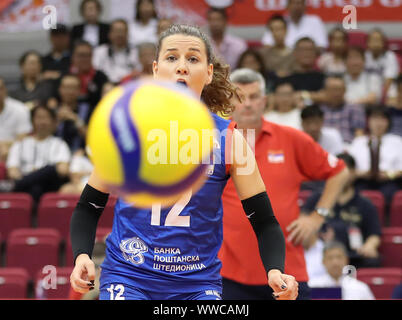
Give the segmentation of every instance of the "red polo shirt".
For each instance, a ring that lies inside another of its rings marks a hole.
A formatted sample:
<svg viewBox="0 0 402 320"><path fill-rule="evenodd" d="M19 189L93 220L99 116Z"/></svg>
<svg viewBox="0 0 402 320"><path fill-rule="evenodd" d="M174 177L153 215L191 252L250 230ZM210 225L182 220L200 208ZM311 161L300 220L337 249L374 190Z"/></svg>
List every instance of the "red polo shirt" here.
<svg viewBox="0 0 402 320"><path fill-rule="evenodd" d="M289 127L277 125L263 120L262 130L256 140L254 152L261 176L264 182L276 217L286 238L290 234L285 230L289 224L298 218L300 210L297 202L301 183L310 180L325 180L339 173L345 166L344 162L329 154L306 133ZM259 253L257 239L251 225L246 217L231 178L229 180L222 196L224 212L223 217L223 242L219 255L222 262L221 276L248 285L267 285L267 275L261 261ZM296 246L290 242L286 241L285 273L292 275L300 282L308 282L308 277L304 257L304 251L301 245Z"/></svg>

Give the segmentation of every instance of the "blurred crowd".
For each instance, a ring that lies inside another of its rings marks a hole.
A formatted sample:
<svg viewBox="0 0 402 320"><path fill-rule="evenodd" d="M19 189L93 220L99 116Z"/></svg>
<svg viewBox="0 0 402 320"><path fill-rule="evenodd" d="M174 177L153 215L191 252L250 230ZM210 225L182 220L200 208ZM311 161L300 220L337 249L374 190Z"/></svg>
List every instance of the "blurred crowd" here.
<svg viewBox="0 0 402 320"><path fill-rule="evenodd" d="M339 241L344 243L353 262L362 266L380 266L378 250L381 232L377 209L356 198L355 191L366 190L378 190L385 197L386 218L394 195L401 188L402 168L402 78L398 54L389 49L387 38L380 28L374 28L360 45L351 45L350 34L341 27L336 27L328 32L318 16L306 14L304 0L289 0L285 15L272 15L267 22L265 32L260 42L251 43L228 32L228 17L225 9L211 8L206 13L207 24L204 29L210 36L215 52L232 69L247 68L260 72L266 82L267 103L264 116L266 120L298 129L307 133L327 151L334 155L342 154L354 177L338 201L336 209L354 213L342 216L343 223L360 226L361 243L351 247L349 235L342 231L337 232L339 221L322 232L317 240L324 241L333 231ZM100 99L115 86L143 76L152 75L152 66L155 56L158 36L172 24L178 22L159 15L153 0L137 0L134 20L117 19L108 23L101 22L102 4L97 0L82 0L80 8L83 23L72 26L60 25L49 31L50 52L43 56L34 51L28 51L17 57L22 75L17 89L8 92L6 81L0 77L0 192L29 192L37 202L45 192L80 193L93 169L85 150L85 139L89 117ZM304 190L320 191L320 181L303 185ZM314 209L314 196L305 202L306 210Z"/></svg>

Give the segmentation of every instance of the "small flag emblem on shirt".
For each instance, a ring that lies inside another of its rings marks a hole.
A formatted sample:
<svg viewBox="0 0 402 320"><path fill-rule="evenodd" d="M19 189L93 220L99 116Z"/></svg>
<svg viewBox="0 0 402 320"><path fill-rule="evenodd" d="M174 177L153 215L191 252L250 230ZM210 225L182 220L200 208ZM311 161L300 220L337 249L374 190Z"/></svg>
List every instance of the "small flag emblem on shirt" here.
<svg viewBox="0 0 402 320"><path fill-rule="evenodd" d="M273 163L284 163L285 158L284 156L284 152L282 150L278 151L273 151L269 150L268 153L268 162Z"/></svg>

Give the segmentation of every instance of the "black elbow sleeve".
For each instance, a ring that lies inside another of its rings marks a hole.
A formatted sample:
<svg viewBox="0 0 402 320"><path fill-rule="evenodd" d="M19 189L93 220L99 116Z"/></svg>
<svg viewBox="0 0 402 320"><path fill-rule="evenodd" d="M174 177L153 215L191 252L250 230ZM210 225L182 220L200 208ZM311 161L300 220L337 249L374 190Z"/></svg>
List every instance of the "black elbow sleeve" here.
<svg viewBox="0 0 402 320"><path fill-rule="evenodd" d="M77 256L83 253L88 254L91 258L96 236L96 230L98 221L108 200L108 194L100 192L87 184L84 189L78 202L73 212L70 223L70 234L73 254L74 264Z"/></svg>
<svg viewBox="0 0 402 320"><path fill-rule="evenodd" d="M267 272L272 269L278 269L282 272L284 272L285 257L285 239L282 231L273 211L270 201L266 192L261 193L241 201L244 210L253 228L258 240L260 255L264 266Z"/></svg>

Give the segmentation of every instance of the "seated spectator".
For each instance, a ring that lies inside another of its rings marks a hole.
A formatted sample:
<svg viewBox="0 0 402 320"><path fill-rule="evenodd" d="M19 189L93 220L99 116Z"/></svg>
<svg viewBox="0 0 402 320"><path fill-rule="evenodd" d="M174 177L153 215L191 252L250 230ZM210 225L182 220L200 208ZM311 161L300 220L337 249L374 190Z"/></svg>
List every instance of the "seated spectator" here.
<svg viewBox="0 0 402 320"><path fill-rule="evenodd" d="M346 31L341 27L337 27L332 30L329 34L329 51L325 52L319 57L317 61L317 65L321 71L328 75L339 75L343 76L346 71L346 62L345 64L348 42L348 35Z"/></svg>
<svg viewBox="0 0 402 320"><path fill-rule="evenodd" d="M57 109L57 126L55 135L63 139L68 145L71 151L74 152L79 149L85 147L85 140L87 129L87 125L89 121L90 105L86 102L79 101L80 89L80 81L78 77L74 75L65 75L61 80L59 90L60 102Z"/></svg>
<svg viewBox="0 0 402 320"><path fill-rule="evenodd" d="M241 55L236 65L236 69L240 69L245 68L250 69L259 73L263 75L266 81L270 79L267 75L264 62L262 57L260 53L257 51L253 49L246 49ZM274 84L272 82L268 81L267 88L267 92L271 91L272 90L269 86Z"/></svg>
<svg viewBox="0 0 402 320"><path fill-rule="evenodd" d="M335 233L333 229L324 223L320 231L316 233L307 241L303 243L304 251L304 256L305 258L307 271L309 279L312 279L326 275L327 273L326 269L323 263L323 251L325 244L334 241L335 237Z"/></svg>
<svg viewBox="0 0 402 320"><path fill-rule="evenodd" d="M293 54L294 56L294 65L293 72L290 76L284 77L285 81L291 82L297 92L299 91L306 105L311 104L314 102L319 102L322 100L320 91L323 87L324 83L324 74L320 71L316 71L315 64L318 52L313 40L305 36L296 42Z"/></svg>
<svg viewBox="0 0 402 320"><path fill-rule="evenodd" d="M138 54L136 49L130 49L128 42L128 26L125 20L118 19L113 21L110 25L109 39L110 43L108 44L104 44L94 49L93 58L93 64L94 68L105 73L111 82L118 83L134 69L138 67Z"/></svg>
<svg viewBox="0 0 402 320"><path fill-rule="evenodd" d="M76 44L73 51L72 60L72 64L70 69L70 73L78 76L81 85L80 92L80 100L87 102L90 106L90 115L100 99L103 86L108 80L107 76L101 71L94 68L92 64L92 59L93 53L92 46L87 42L81 41Z"/></svg>
<svg viewBox="0 0 402 320"><path fill-rule="evenodd" d="M132 70L130 74L122 79L121 82L122 83L142 77L149 77L153 75L153 61L154 61L157 49L155 44L151 43L143 42L138 47L138 54L140 69L136 69Z"/></svg>
<svg viewBox="0 0 402 320"><path fill-rule="evenodd" d="M349 143L357 136L364 134L364 130L366 125L366 118L364 110L362 106L348 103L345 100L345 95L346 89L345 82L342 77L329 76L325 79L323 94L325 103L319 104L324 113L324 126L338 129L341 134L342 138L345 143Z"/></svg>
<svg viewBox="0 0 402 320"><path fill-rule="evenodd" d="M231 67L231 70L234 70L236 66L240 56L247 48L247 43L242 39L235 36L231 35L227 32L227 24L228 18L227 13L225 9L211 7L208 11L207 16L208 28L211 40L211 44L216 55L221 58Z"/></svg>
<svg viewBox="0 0 402 320"><path fill-rule="evenodd" d="M397 89L397 94L396 101L394 105L389 107L389 110L392 124L390 129L390 133L398 135L402 137L402 75L401 73L397 79L396 78L395 85Z"/></svg>
<svg viewBox="0 0 402 320"><path fill-rule="evenodd" d="M364 71L365 65L365 55L364 50L359 47L352 47L348 49L346 57L346 66L347 70L344 76L346 87L346 96L345 98L348 103L368 105L372 105L377 103L380 101L382 93L382 83L381 79L378 75Z"/></svg>
<svg viewBox="0 0 402 320"><path fill-rule="evenodd" d="M296 102L294 94L294 90L292 84L288 82L283 82L276 87L273 97L274 102L273 105L273 109L264 114L264 118L269 121L282 125L289 126L301 130L301 125L300 110L296 106Z"/></svg>
<svg viewBox="0 0 402 320"><path fill-rule="evenodd" d="M350 173L349 178L337 200L337 202L330 214L326 219L326 225L332 228L335 232L335 239L343 244L347 249L349 259L351 264L357 268L362 267L379 267L381 262L378 250L381 240L381 225L376 207L367 199L360 195L354 185L356 177L356 164L354 158L348 154L344 153L337 156L346 163ZM306 202L302 211L309 212L314 209L321 195L317 193L311 196Z"/></svg>
<svg viewBox="0 0 402 320"><path fill-rule="evenodd" d="M35 201L38 201L43 193L58 190L62 184L66 182L68 174L68 168L70 160L70 152L66 143L59 138L53 136L56 120L56 116L53 110L43 106L38 106L32 109L31 115L33 130L33 135L26 137L20 141L15 142L10 149L6 165L7 169L8 177L12 180L8 191L29 193Z"/></svg>
<svg viewBox="0 0 402 320"><path fill-rule="evenodd" d="M4 162L6 161L9 149L14 142L21 139L31 132L32 129L29 112L28 108L21 102L12 98L7 95L7 90L4 79L0 78L0 163Z"/></svg>
<svg viewBox="0 0 402 320"><path fill-rule="evenodd" d="M344 152L344 145L341 134L336 128L326 127L324 125L324 114L320 107L316 105L312 105L304 108L301 112L301 124L303 131L310 135L313 139L321 145L321 147L329 153L335 155Z"/></svg>
<svg viewBox="0 0 402 320"><path fill-rule="evenodd" d="M157 31L157 35L158 37L173 24L173 21L171 19L167 18L161 18L158 20Z"/></svg>
<svg viewBox="0 0 402 320"><path fill-rule="evenodd" d="M136 3L135 18L134 22L131 23L129 29L129 42L131 47L134 48L140 44L144 42L151 42L156 44L158 40L157 27L158 29L158 18L156 8L153 0L138 0Z"/></svg>
<svg viewBox="0 0 402 320"><path fill-rule="evenodd" d="M64 185L60 188L59 192L65 194L80 194L88 181L90 175L93 169L93 166L86 154L84 149L80 149L72 155L71 163L69 168L69 172L70 182Z"/></svg>
<svg viewBox="0 0 402 320"><path fill-rule="evenodd" d="M52 96L53 92L51 83L47 81L42 80L41 72L42 68L41 57L36 51L28 51L21 56L19 63L22 75L19 86L16 90L10 92L10 96L24 103L31 109L38 104L46 104L48 99Z"/></svg>
<svg viewBox="0 0 402 320"><path fill-rule="evenodd" d="M328 44L326 28L320 17L316 15L305 14L306 8L306 0L287 0L287 14L286 19L288 27L285 41L286 47L293 48L297 41L302 38L308 36L313 39L317 46L323 49L327 48ZM274 42L271 32L268 29L262 37L262 44L272 46Z"/></svg>
<svg viewBox="0 0 402 320"><path fill-rule="evenodd" d="M358 178L357 185L359 189L369 189L380 190L384 195L387 204L390 204L394 193L400 189L399 180L402 176L402 137L387 132L391 125L391 119L388 109L382 106L376 106L369 108L367 113L368 131L366 135L355 138L348 149L348 152L355 158L356 162L357 178Z"/></svg>
<svg viewBox="0 0 402 320"><path fill-rule="evenodd" d="M286 76L290 74L294 64L293 58L292 49L286 46L285 42L285 38L287 33L287 25L285 19L280 15L273 15L268 21L267 26L272 34L273 39L274 41L272 45L268 46L264 46L259 50L264 60L265 68L267 71L273 73L277 76L282 77Z"/></svg>
<svg viewBox="0 0 402 320"><path fill-rule="evenodd" d="M344 269L349 263L346 249L345 248L342 243L334 241L326 245L323 250L323 263L327 271L326 275L310 279L308 285L313 288L320 287L341 287L342 293L342 300L376 300L368 285L352 276L345 275Z"/></svg>
<svg viewBox="0 0 402 320"><path fill-rule="evenodd" d="M102 12L102 3L98 0L82 0L80 7L80 13L83 19L84 19L84 23L73 26L71 33L71 43L74 48L76 41L85 41L89 43L94 47L104 44L108 42L109 26L110 25L100 22L100 16Z"/></svg>
<svg viewBox="0 0 402 320"><path fill-rule="evenodd" d="M377 74L381 78L382 82L383 94L382 98L386 97L391 98L396 96L395 88L392 85L394 81L398 76L399 72L399 63L396 54L392 51L387 49L387 43L388 41L386 37L380 29L375 29L370 32L367 38L367 49L365 53L365 68L367 72Z"/></svg>
<svg viewBox="0 0 402 320"><path fill-rule="evenodd" d="M71 62L70 43L70 34L68 29L65 25L61 24L57 24L56 29L50 29L50 35L51 51L47 55L42 58L42 70L44 79L57 80L64 74L68 73Z"/></svg>

